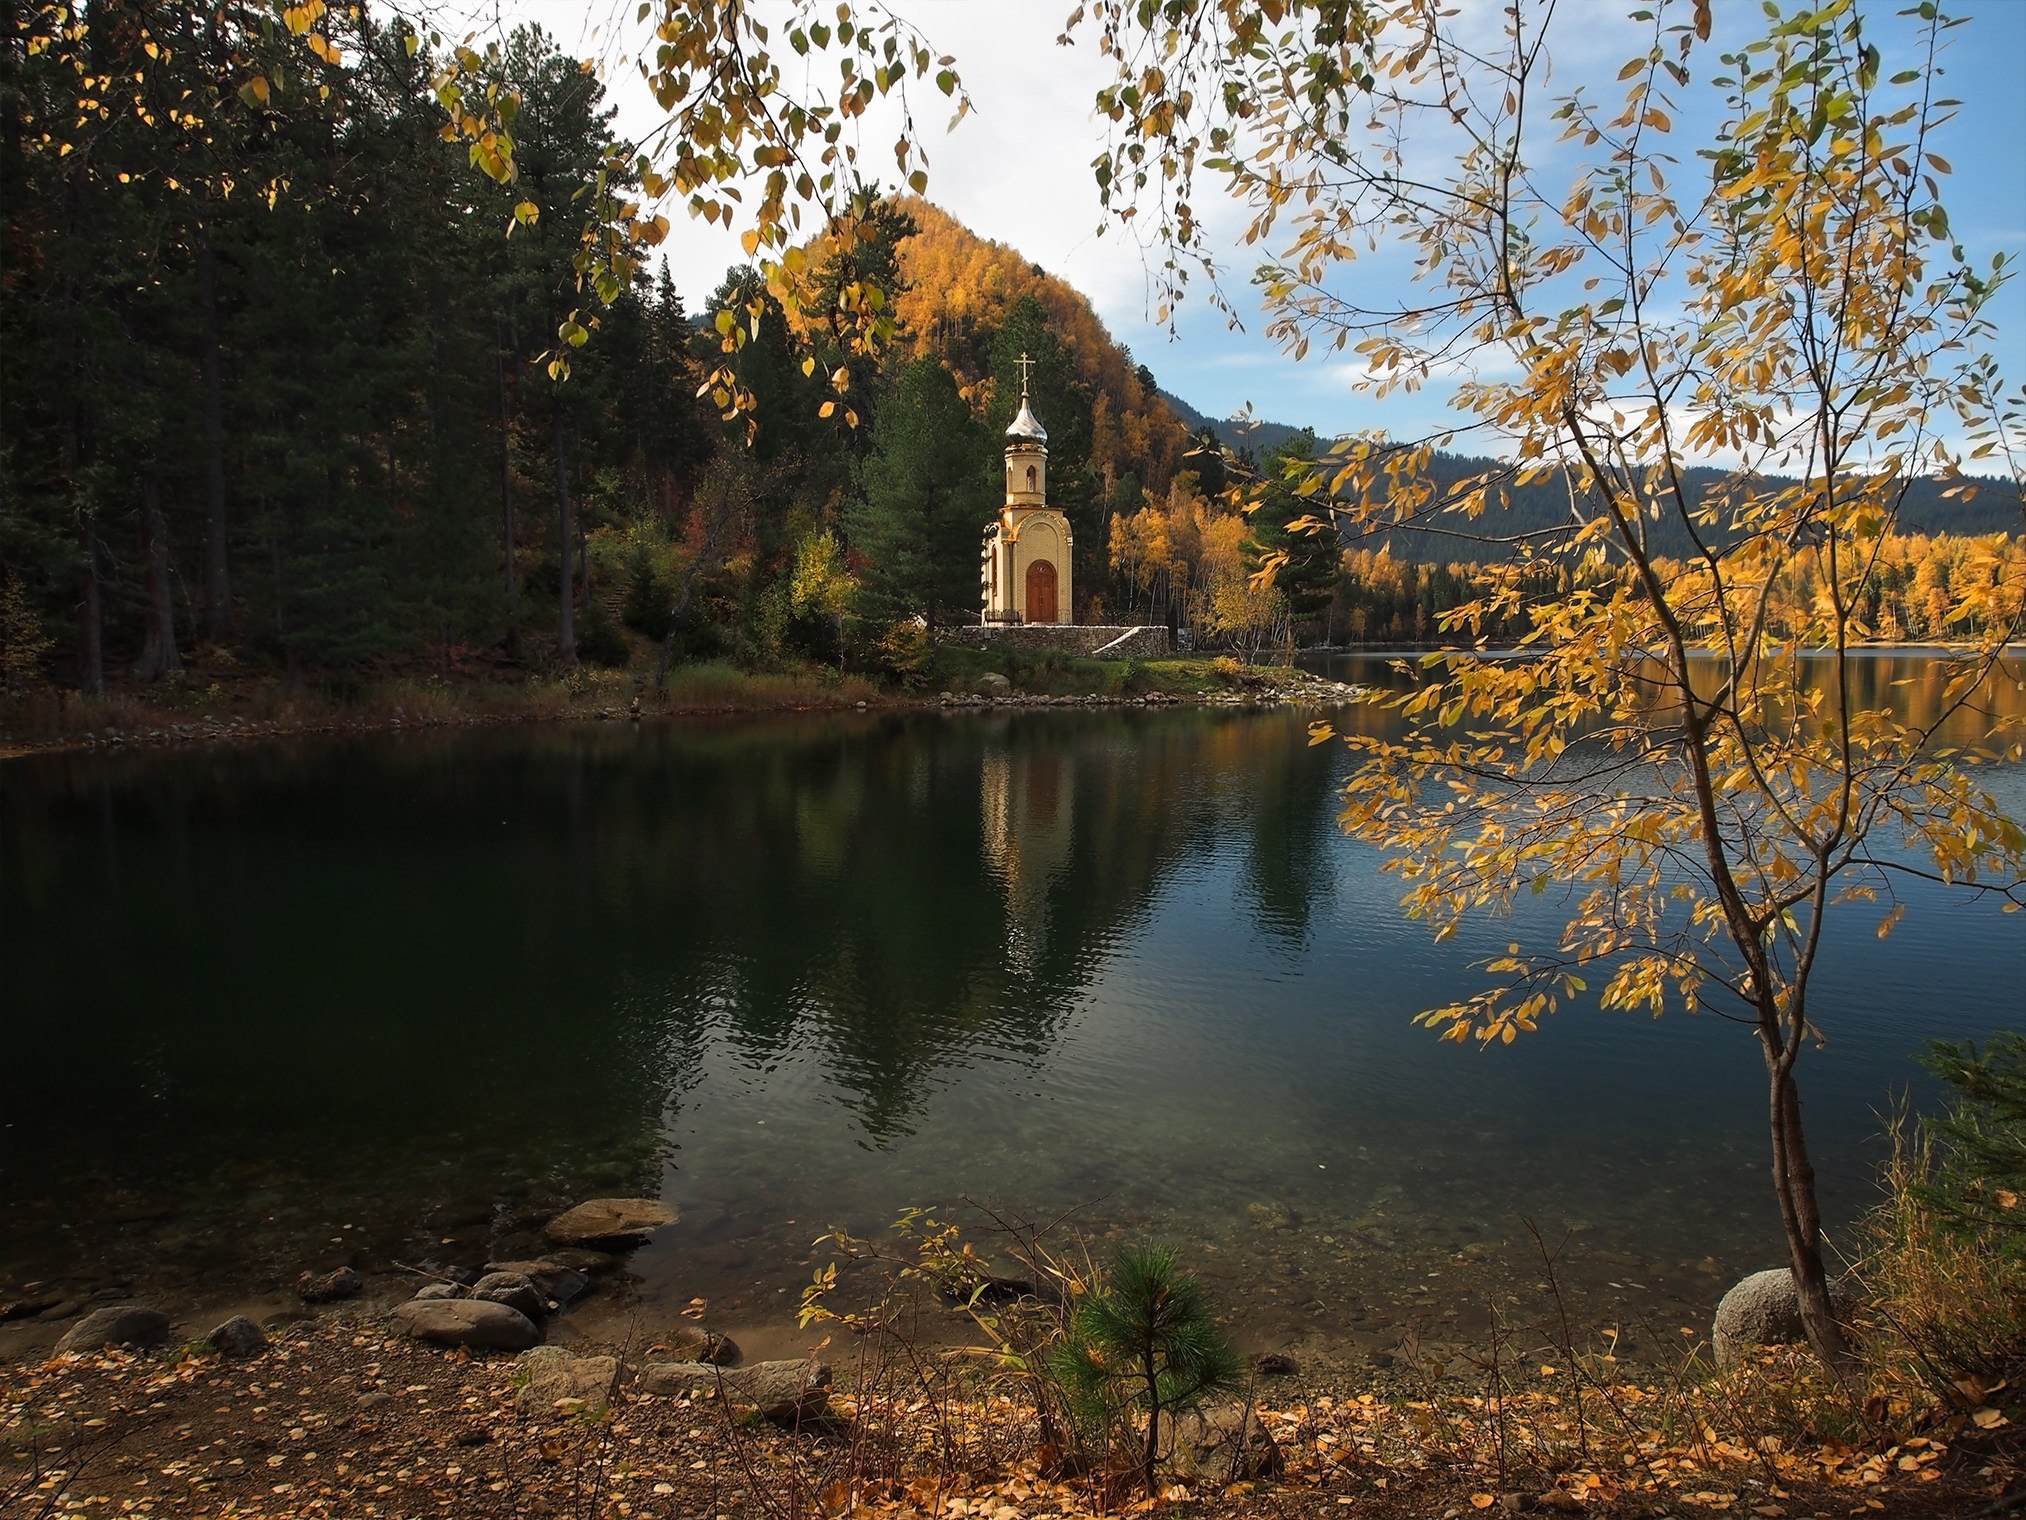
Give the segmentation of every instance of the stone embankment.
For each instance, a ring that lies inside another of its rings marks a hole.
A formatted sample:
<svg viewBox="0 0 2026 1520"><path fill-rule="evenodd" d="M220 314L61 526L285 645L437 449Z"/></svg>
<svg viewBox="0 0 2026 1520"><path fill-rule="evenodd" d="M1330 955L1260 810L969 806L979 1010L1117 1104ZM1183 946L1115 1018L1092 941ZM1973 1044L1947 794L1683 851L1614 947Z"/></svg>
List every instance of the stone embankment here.
<svg viewBox="0 0 2026 1520"><path fill-rule="evenodd" d="M1285 707L1312 708L1342 706L1362 699L1366 688L1309 676L1302 672L1282 672L1285 684L1275 684L1262 680L1255 684L1237 684L1230 689L1180 695L1161 692L1133 693L1042 694L1017 691L1005 675L990 672L978 678L968 692L941 691L937 699L942 708L991 707L1129 707L1206 706L1240 708Z"/></svg>
<svg viewBox="0 0 2026 1520"><path fill-rule="evenodd" d="M1166 656L1172 652L1169 630L1163 625L1102 625L1020 624L963 626L937 631L936 638L941 642L985 650L1016 650L1026 653L1060 653L1082 658L1149 659Z"/></svg>

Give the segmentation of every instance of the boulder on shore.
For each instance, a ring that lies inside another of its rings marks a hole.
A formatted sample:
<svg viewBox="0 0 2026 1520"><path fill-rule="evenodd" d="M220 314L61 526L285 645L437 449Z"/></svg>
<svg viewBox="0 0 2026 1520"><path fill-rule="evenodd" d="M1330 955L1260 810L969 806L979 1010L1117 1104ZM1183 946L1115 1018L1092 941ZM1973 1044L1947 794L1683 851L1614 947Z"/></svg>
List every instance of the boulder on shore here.
<svg viewBox="0 0 2026 1520"><path fill-rule="evenodd" d="M532 1321L539 1321L546 1312L546 1301L529 1278L519 1272L495 1271L481 1278L470 1290L470 1299L501 1304L517 1310Z"/></svg>
<svg viewBox="0 0 2026 1520"><path fill-rule="evenodd" d="M167 1315L155 1309L135 1304L123 1304L99 1309L85 1316L62 1337L56 1348L59 1353L96 1351L107 1345L151 1346L167 1338L171 1323Z"/></svg>
<svg viewBox="0 0 2026 1520"><path fill-rule="evenodd" d="M468 1299L456 1300L411 1300L394 1309L393 1318L410 1337L442 1344L517 1351L525 1350L540 1342L540 1332L535 1323L519 1311L504 1304Z"/></svg>
<svg viewBox="0 0 2026 1520"><path fill-rule="evenodd" d="M974 694L990 698L1002 698L1010 695L1012 690L1011 682L1004 674L996 672L988 672L981 675L973 682L971 689Z"/></svg>
<svg viewBox="0 0 2026 1520"><path fill-rule="evenodd" d="M542 1346L531 1349L517 1358L517 1365L528 1374L528 1380L516 1394L516 1407L525 1413L541 1414L553 1411L559 1406L585 1409L594 1413L608 1403L618 1370L618 1360L611 1356L578 1356L562 1347Z"/></svg>
<svg viewBox="0 0 2026 1520"><path fill-rule="evenodd" d="M583 1294L589 1285L588 1280L581 1272L558 1260L548 1257L532 1260L488 1262L487 1274L516 1273L528 1279L545 1301L552 1300L559 1306L564 1306Z"/></svg>
<svg viewBox="0 0 2026 1520"><path fill-rule="evenodd" d="M695 1326L682 1326L670 1334L667 1344L668 1359L672 1362L733 1366L741 1359L740 1347L727 1336Z"/></svg>
<svg viewBox="0 0 2026 1520"><path fill-rule="evenodd" d="M1790 1268L1779 1268L1754 1273L1739 1281L1721 1300L1714 1318L1712 1335L1717 1366L1730 1367L1747 1347L1805 1343L1806 1331L1801 1316L1798 1294ZM1828 1284L1832 1308L1840 1321L1845 1321L1858 1302L1857 1290L1846 1281L1833 1280Z"/></svg>
<svg viewBox="0 0 2026 1520"><path fill-rule="evenodd" d="M1282 1472L1283 1460L1279 1448L1249 1405L1232 1403L1214 1405L1172 1416L1173 1449L1163 1466L1171 1475L1185 1479L1201 1479L1216 1485L1276 1478Z"/></svg>
<svg viewBox="0 0 2026 1520"><path fill-rule="evenodd" d="M765 1418L780 1424L792 1424L813 1419L826 1410L833 1374L825 1363L813 1359L762 1362L738 1370L691 1362L649 1362L641 1369L640 1386L650 1393L700 1395L721 1389L729 1403L756 1407Z"/></svg>
<svg viewBox="0 0 2026 1520"><path fill-rule="evenodd" d="M676 1223L679 1216L675 1210L657 1200L608 1198L588 1200L549 1221L544 1230L552 1240L567 1243L623 1238L643 1234L656 1228Z"/></svg>
<svg viewBox="0 0 2026 1520"><path fill-rule="evenodd" d="M247 1360L259 1355L268 1346L268 1337L258 1324L244 1316L234 1316L211 1330L205 1337L225 1360Z"/></svg>

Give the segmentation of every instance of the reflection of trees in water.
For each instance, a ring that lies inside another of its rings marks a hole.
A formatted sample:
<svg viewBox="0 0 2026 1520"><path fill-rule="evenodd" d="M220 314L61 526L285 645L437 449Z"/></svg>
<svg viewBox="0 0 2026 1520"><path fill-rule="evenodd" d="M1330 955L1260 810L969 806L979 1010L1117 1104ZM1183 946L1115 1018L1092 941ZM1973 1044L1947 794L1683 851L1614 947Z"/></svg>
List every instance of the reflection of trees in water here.
<svg viewBox="0 0 2026 1520"><path fill-rule="evenodd" d="M876 729L848 721L655 734L648 753L625 761L625 795L600 801L593 872L607 898L652 921L628 932L635 976L666 978L656 1002L685 1049L715 1040L758 1071L813 1053L866 1132L878 1139L905 1133L942 1074L985 1053L1043 1060L1110 945L1147 911L1154 890L1181 857L1247 841L1246 888L1276 931L1300 938L1313 900L1324 895L1330 756L1310 753L1288 723L1195 715L1160 720L1081 714L893 723Z"/></svg>
<svg viewBox="0 0 2026 1520"><path fill-rule="evenodd" d="M60 1069L75 1029L97 1030L101 1080L63 1100L111 1155L144 1156L159 1136L202 1134L335 1166L334 1133L411 1134L419 1151L458 1157L498 1141L529 1157L653 1149L717 1044L753 1071L812 1055L870 1136L903 1134L942 1073L984 1052L1043 1060L1102 958L1181 859L1245 843L1244 889L1271 930L1298 939L1328 880L1323 865L1329 770L1292 722L1214 714L1073 714L868 723L850 718L403 737L399 740L17 763L0 806L0 915L39 952L14 961L12 995L49 1014L18 1031L2 1097L25 1119L55 1100L21 1074Z"/></svg>

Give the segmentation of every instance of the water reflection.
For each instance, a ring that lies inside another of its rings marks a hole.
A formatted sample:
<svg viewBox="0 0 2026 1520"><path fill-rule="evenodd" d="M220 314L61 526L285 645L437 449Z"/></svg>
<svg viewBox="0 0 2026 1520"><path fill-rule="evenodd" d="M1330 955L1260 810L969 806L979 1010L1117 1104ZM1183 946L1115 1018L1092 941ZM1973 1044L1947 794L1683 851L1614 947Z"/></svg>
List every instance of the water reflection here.
<svg viewBox="0 0 2026 1520"><path fill-rule="evenodd" d="M1717 1021L1564 1015L1527 1046L1489 1058L1439 1046L1409 1023L1508 932L1497 922L1439 948L1396 915L1394 886L1331 826L1341 749L1308 746L1301 716L1117 711L902 715L442 734L10 763L0 793L0 909L6 972L0 1130L0 1282L136 1272L198 1296L229 1278L286 1282L305 1261L478 1257L564 1198L640 1187L683 1208L680 1236L637 1262L643 1302L680 1305L695 1293L770 1305L797 1280L815 1227L876 1228L903 1205L984 1194L1036 1215L1093 1200L1092 1229L1155 1229L1184 1239L1262 1327L1396 1328L1463 1252L1506 1252L1524 1212L1573 1229L1604 1278L1636 1262L1642 1291L1690 1304L1777 1239L1763 1183L1756 1058L1747 1039ZM1979 1034L2015 1015L2026 959L2013 922L1923 899L1888 948L1851 934L1821 992L1832 1048L1802 1072L1833 1209L1859 1205L1874 1115L1922 1034Z"/></svg>

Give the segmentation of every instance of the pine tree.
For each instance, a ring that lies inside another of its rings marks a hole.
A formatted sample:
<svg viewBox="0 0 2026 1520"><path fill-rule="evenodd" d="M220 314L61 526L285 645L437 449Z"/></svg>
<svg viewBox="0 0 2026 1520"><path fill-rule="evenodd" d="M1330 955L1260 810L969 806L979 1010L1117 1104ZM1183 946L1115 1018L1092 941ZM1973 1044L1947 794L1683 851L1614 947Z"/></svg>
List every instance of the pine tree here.
<svg viewBox="0 0 2026 1520"><path fill-rule="evenodd" d="M1334 525L1320 530L1292 526L1304 518L1329 520L1329 504L1296 494L1284 482L1289 465L1305 476L1318 448L1313 430L1305 429L1267 453L1262 465L1262 491L1251 510L1251 526L1245 549L1247 570L1255 572L1269 561L1277 562L1272 584L1286 600L1289 617L1295 625L1312 624L1329 612L1339 574L1340 550Z"/></svg>
<svg viewBox="0 0 2026 1520"><path fill-rule="evenodd" d="M846 525L854 558L861 566L860 614L876 630L916 614L941 627L974 619L979 603L978 563L980 535L992 514L990 453L984 429L974 421L949 372L935 359L921 358L904 365L873 426L870 452L859 472L863 498L847 512Z"/></svg>
<svg viewBox="0 0 2026 1520"><path fill-rule="evenodd" d="M1142 1415L1146 1422L1137 1442L1141 1475L1149 1497L1154 1495L1163 1413L1172 1416L1195 1407L1212 1394L1239 1386L1243 1363L1217 1328L1206 1296L1194 1275L1178 1270L1176 1250L1163 1244L1125 1245L1116 1252L1101 1289L1082 1300L1049 1364L1075 1405L1133 1425Z"/></svg>
<svg viewBox="0 0 2026 1520"><path fill-rule="evenodd" d="M1952 1089L1955 1097L1947 1115L1926 1121L1940 1164L1926 1192L1929 1203L1960 1226L1995 1235L2010 1255L2026 1250L2026 1039L2013 1032L1998 1032L1981 1052L1973 1042L1930 1041L1922 1063Z"/></svg>

